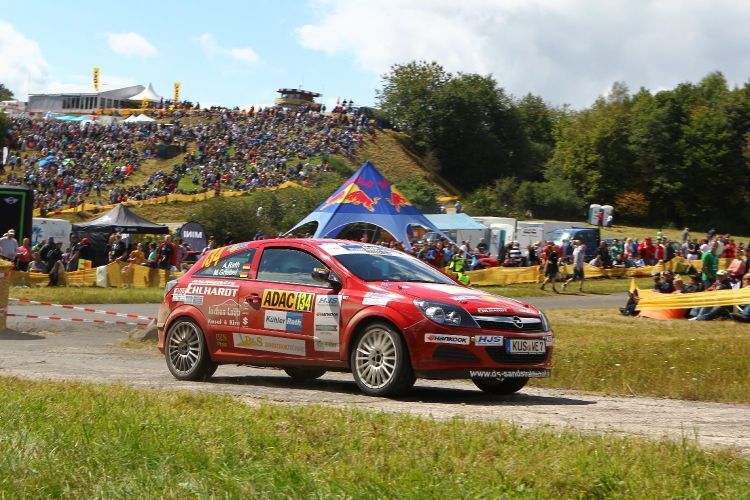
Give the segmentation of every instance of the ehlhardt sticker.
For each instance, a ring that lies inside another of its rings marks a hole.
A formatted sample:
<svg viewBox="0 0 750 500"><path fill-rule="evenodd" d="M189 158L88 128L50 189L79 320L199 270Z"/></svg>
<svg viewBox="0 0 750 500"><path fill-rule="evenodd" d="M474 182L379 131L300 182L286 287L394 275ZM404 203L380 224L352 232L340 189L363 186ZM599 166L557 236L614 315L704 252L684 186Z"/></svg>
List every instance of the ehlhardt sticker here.
<svg viewBox="0 0 750 500"><path fill-rule="evenodd" d="M452 344L465 345L470 345L470 337L462 335L450 335L427 333L424 338L425 342L430 343Z"/></svg>

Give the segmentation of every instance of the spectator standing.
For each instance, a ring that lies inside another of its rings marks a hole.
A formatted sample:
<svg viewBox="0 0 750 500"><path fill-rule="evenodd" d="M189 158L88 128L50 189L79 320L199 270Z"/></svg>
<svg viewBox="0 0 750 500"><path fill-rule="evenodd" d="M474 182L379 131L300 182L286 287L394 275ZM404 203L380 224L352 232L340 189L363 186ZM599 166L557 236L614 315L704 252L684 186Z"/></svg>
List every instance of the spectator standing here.
<svg viewBox="0 0 750 500"><path fill-rule="evenodd" d="M553 245L547 256L544 270L545 278L540 288L542 290L544 290L547 283L551 283L553 292L559 293L555 286L557 275L559 271L558 256L556 248Z"/></svg>
<svg viewBox="0 0 750 500"><path fill-rule="evenodd" d="M18 251L18 243L15 237L15 230L10 228L0 239L0 256L4 259L9 261L14 262Z"/></svg>
<svg viewBox="0 0 750 500"><path fill-rule="evenodd" d="M718 260L716 253L718 246L718 242L712 241L709 246L708 250L702 254L701 258L702 264L702 277L704 288L707 288L715 282L717 276Z"/></svg>
<svg viewBox="0 0 750 500"><path fill-rule="evenodd" d="M585 255L586 245L583 243L576 241L574 244L574 248L572 256L573 270L573 276L563 283L562 288L564 291L569 283L575 280L580 280L579 291L583 293Z"/></svg>
<svg viewBox="0 0 750 500"><path fill-rule="evenodd" d="M683 230L681 234L681 238L682 238L681 242L684 244L688 242L689 240L689 228L686 226Z"/></svg>
<svg viewBox="0 0 750 500"><path fill-rule="evenodd" d="M174 243L173 244L171 235L166 235L163 242L159 246L157 250L157 266L161 269L169 270L176 262L176 249Z"/></svg>
<svg viewBox="0 0 750 500"><path fill-rule="evenodd" d="M22 271L27 271L32 258L32 250L29 238L24 238L22 245L18 247L16 257L16 269Z"/></svg>

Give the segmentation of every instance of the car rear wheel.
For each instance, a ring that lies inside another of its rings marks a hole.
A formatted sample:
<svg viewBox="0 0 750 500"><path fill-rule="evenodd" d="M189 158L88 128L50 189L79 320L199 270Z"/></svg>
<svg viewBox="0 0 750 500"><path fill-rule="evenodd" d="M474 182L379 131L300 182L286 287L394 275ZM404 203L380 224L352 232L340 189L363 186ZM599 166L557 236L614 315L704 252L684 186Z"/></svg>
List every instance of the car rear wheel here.
<svg viewBox="0 0 750 500"><path fill-rule="evenodd" d="M165 355L168 368L175 378L179 380L194 381L205 380L215 373L218 365L211 361L203 333L200 327L192 320L185 318L177 319L170 327L165 337Z"/></svg>
<svg viewBox="0 0 750 500"><path fill-rule="evenodd" d="M486 393L498 395L507 395L515 393L522 389L528 382L529 378L513 378L509 379L489 378L473 378L472 380L477 387Z"/></svg>
<svg viewBox="0 0 750 500"><path fill-rule="evenodd" d="M311 367L287 367L289 368L284 368L284 370L288 376L297 381L303 382L308 381L314 380L320 377L326 373L326 369Z"/></svg>
<svg viewBox="0 0 750 500"><path fill-rule="evenodd" d="M393 396L401 394L407 391L413 386L415 379L409 360L408 351L400 334L389 325L382 323L375 323L370 325L361 332L355 340L350 359L351 367L355 382L363 392L370 395L381 396Z"/></svg>

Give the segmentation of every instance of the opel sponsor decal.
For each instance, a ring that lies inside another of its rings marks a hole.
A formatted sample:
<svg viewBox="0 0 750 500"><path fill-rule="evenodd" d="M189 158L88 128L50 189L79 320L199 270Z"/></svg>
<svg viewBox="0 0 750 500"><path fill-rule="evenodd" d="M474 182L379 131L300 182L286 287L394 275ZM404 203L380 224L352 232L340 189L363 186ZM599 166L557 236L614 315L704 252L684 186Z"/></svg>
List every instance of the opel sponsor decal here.
<svg viewBox="0 0 750 500"><path fill-rule="evenodd" d="M262 305L263 308L305 312L312 312L314 295L313 293L268 289L263 292Z"/></svg>

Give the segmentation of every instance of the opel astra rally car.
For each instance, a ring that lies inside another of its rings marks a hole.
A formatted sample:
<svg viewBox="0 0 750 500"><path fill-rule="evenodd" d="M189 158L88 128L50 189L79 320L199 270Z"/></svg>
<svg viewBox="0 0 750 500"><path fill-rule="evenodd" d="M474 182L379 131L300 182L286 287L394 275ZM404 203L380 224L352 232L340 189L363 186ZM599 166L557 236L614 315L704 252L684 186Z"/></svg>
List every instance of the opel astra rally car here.
<svg viewBox="0 0 750 500"><path fill-rule="evenodd" d="M350 371L359 389L370 395L394 395L408 391L417 379L471 379L481 390L495 394L510 394L522 389L531 377L545 377L550 375L553 334L545 315L530 305L463 286L429 265L402 252L373 245L338 240L278 239L236 244L207 252L184 276L168 283L158 317L159 347L173 376L180 380L204 380L213 375L220 363L282 368L293 379L312 380L329 371Z"/></svg>

